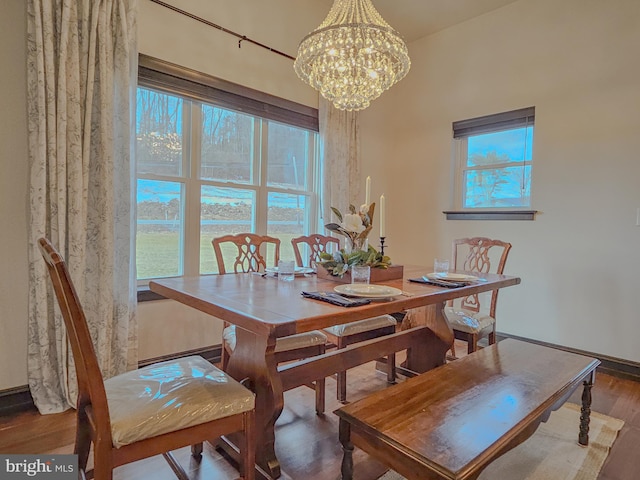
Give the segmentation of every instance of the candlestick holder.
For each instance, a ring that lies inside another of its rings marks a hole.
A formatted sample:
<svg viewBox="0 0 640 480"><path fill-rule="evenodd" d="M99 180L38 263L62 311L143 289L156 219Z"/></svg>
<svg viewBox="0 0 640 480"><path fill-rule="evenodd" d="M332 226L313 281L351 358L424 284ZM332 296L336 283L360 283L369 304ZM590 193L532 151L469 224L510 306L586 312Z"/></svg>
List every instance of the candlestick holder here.
<svg viewBox="0 0 640 480"><path fill-rule="evenodd" d="M380 253L384 256L385 238L386 238L385 236L381 236L380 239Z"/></svg>

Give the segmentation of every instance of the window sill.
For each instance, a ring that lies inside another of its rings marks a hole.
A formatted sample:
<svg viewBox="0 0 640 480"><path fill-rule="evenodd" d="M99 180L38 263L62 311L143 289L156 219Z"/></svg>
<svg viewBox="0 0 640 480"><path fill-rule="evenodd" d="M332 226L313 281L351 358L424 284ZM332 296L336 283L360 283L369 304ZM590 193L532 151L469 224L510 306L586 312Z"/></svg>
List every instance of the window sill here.
<svg viewBox="0 0 640 480"><path fill-rule="evenodd" d="M447 220L523 220L530 221L535 220L536 210L504 210L502 211L443 211Z"/></svg>

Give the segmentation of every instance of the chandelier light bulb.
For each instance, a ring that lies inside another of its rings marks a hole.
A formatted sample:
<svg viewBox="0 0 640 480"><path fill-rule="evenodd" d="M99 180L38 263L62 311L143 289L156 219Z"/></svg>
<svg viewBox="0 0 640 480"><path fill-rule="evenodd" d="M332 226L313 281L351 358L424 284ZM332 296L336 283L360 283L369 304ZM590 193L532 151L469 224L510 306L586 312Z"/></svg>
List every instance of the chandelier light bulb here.
<svg viewBox="0 0 640 480"><path fill-rule="evenodd" d="M369 106L370 102L404 77L410 69L410 61L406 44L395 30L385 22L369 0L335 0L330 12L319 27L302 39L294 65L294 69L299 77L318 91L339 109L346 110L360 110Z"/></svg>

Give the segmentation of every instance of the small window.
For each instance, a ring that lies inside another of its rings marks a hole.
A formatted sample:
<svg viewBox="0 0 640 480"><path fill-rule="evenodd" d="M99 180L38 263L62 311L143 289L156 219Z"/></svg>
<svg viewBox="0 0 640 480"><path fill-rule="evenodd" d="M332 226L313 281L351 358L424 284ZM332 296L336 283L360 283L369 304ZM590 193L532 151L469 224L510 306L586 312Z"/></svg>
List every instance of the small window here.
<svg viewBox="0 0 640 480"><path fill-rule="evenodd" d="M497 209L519 210L531 208L531 185L532 151L535 111L534 107L466 120L453 123L455 174L454 208L458 210Z"/></svg>

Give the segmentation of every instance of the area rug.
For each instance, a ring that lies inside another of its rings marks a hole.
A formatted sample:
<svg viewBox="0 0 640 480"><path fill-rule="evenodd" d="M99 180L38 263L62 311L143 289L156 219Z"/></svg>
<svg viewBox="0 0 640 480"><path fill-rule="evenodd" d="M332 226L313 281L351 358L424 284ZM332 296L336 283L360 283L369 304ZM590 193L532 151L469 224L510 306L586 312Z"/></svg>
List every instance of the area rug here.
<svg viewBox="0 0 640 480"><path fill-rule="evenodd" d="M569 403L552 413L547 423L542 423L532 437L495 461L484 470L478 480L596 480L604 462L624 422L618 419L594 412L590 415L589 446L584 448L577 443L580 409L578 405ZM405 478L393 471L389 471L378 480L402 480Z"/></svg>

